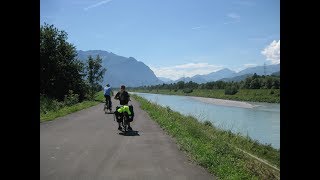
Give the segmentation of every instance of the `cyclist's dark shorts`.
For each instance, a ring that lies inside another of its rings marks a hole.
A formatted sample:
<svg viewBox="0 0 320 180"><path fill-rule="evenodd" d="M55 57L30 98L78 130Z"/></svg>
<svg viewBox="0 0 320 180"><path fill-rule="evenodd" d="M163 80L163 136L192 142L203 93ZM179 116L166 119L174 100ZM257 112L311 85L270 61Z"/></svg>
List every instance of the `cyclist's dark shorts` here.
<svg viewBox="0 0 320 180"><path fill-rule="evenodd" d="M107 102L107 100L110 101L111 101L111 97L108 95L104 95L104 96L106 100Z"/></svg>

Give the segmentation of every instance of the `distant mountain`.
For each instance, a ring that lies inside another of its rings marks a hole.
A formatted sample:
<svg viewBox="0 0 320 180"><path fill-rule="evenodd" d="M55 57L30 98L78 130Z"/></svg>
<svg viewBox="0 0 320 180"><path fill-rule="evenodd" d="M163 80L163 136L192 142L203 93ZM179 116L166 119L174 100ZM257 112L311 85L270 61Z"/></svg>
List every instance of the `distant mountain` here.
<svg viewBox="0 0 320 180"><path fill-rule="evenodd" d="M275 76L279 76L280 78L280 71L278 71L271 74L271 75Z"/></svg>
<svg viewBox="0 0 320 180"><path fill-rule="evenodd" d="M206 75L202 75L203 78L207 80L205 81L216 81L220 79L225 78L232 77L236 75L236 72L231 70L227 68L224 68L224 69L214 72L211 73Z"/></svg>
<svg viewBox="0 0 320 180"><path fill-rule="evenodd" d="M77 58L83 62L87 60L90 54L94 59L98 54L102 59L102 64L107 70L104 77L102 85L109 83L112 87L116 88L121 87L119 86L123 84L129 87L134 87L148 85L154 85L163 83L155 75L151 69L142 62L136 60L135 58L131 57L128 58L114 54L115 53L99 50L93 50L85 51L79 50Z"/></svg>
<svg viewBox="0 0 320 180"><path fill-rule="evenodd" d="M102 64L107 70L104 77L103 84L109 83L113 87L118 87L122 84L130 87L134 87L148 85L153 85L165 83L175 83L181 81L187 82L192 81L198 83L204 83L208 82L221 80L226 81L239 81L243 80L247 77L255 73L258 75L269 75L273 73L280 74L280 64L263 66L258 66L245 69L237 73L229 69L225 68L221 70L204 75L196 75L192 77L184 77L174 81L170 80L171 79L161 77L157 78L152 70L142 62L136 60L135 58L131 57L128 58L114 54L114 53L101 50L97 50L83 51L79 50L77 58L85 62L90 54L94 59L98 54L102 59Z"/></svg>
<svg viewBox="0 0 320 180"><path fill-rule="evenodd" d="M204 83L212 81L216 81L220 79L235 76L233 75L237 73L234 71L229 70L231 69L224 68L224 69L214 72L204 75L196 75L192 77L189 77L181 78L173 82L177 82L182 81L187 82L192 81L198 83Z"/></svg>
<svg viewBox="0 0 320 180"><path fill-rule="evenodd" d="M275 72L281 71L280 70L280 64L277 64L275 65L258 66L245 69L237 73L236 76L247 74L252 74L256 73L258 75L269 75Z"/></svg>
<svg viewBox="0 0 320 180"><path fill-rule="evenodd" d="M221 81L230 82L234 81L235 82L239 82L246 79L247 77L252 76L254 75L252 74L244 74L242 75L237 76L230 78L226 78L220 79ZM265 73L268 75L279 76L280 78L280 71L275 72L270 74ZM263 75L265 74L260 74L260 76Z"/></svg>
<svg viewBox="0 0 320 180"><path fill-rule="evenodd" d="M245 75L234 76L236 77L227 78L219 79L222 81L229 82L233 82L231 81L235 82L239 82L246 79L247 77L252 76L254 75L252 74L243 74Z"/></svg>
<svg viewBox="0 0 320 180"><path fill-rule="evenodd" d="M173 83L176 83L180 81L183 81L187 83L187 82L191 81L201 84L199 83L203 83L207 81L201 77L200 76L202 75L195 75L197 76L189 77L184 77L180 78L177 80L173 81Z"/></svg>
<svg viewBox="0 0 320 180"><path fill-rule="evenodd" d="M275 65L259 66L247 68L237 73L227 68L214 72L204 75L196 75L192 77L187 77L181 78L173 82L175 83L181 81L187 82L192 81L200 84L201 83L216 81L220 80L229 82L234 81L239 81L243 80L247 77L252 75L255 73L258 75L264 75L265 71L267 76L273 73L281 71L280 70L280 63Z"/></svg>
<svg viewBox="0 0 320 180"><path fill-rule="evenodd" d="M168 79L170 78L161 77L157 77L157 78L165 83L169 83L173 81L174 80Z"/></svg>

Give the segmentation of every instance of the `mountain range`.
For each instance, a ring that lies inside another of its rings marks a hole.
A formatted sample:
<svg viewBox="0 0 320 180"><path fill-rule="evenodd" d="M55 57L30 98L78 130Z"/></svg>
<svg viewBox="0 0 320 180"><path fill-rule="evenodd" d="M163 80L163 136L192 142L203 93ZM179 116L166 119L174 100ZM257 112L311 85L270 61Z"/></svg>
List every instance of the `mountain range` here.
<svg viewBox="0 0 320 180"><path fill-rule="evenodd" d="M132 57L127 58L122 56L117 55L111 52L97 50L81 51L81 50L77 52L78 54L77 58L81 61L85 62L88 58L89 54L95 59L98 54L102 60L102 66L106 68L107 70L104 77L102 84L104 85L108 83L113 87L119 87L123 84L129 87L133 87L147 85L154 85L164 83L157 78L152 70L142 62L138 61Z"/></svg>
<svg viewBox="0 0 320 180"><path fill-rule="evenodd" d="M220 80L225 81L239 81L243 80L247 77L252 75L255 73L258 75L271 75L272 73L279 72L280 70L280 64L275 64L277 65L273 65L259 66L247 68L241 71L237 72L231 70L227 68L222 69L218 71L214 72L204 75L196 75L192 77L184 77L174 81L168 82L166 83L175 83L181 81L187 82L192 81L198 83L204 83L212 81L216 81Z"/></svg>
<svg viewBox="0 0 320 180"><path fill-rule="evenodd" d="M85 51L79 50L77 57L80 61L85 62L90 54L94 59L98 54L102 60L102 66L107 69L102 84L109 83L113 87L118 87L123 84L129 87L134 87L148 85L153 85L165 83L175 83L181 81L187 82L192 81L198 83L203 83L220 80L225 81L239 81L243 80L247 77L252 75L255 73L258 75L269 75L273 73L280 73L280 64L273 65L259 66L247 68L241 71L237 72L231 70L227 68L221 69L221 70L204 75L196 75L192 77L184 77L174 81L167 78L161 77L157 77L154 73L148 66L132 57L127 58L127 57L120 56L110 52L99 50L93 50Z"/></svg>

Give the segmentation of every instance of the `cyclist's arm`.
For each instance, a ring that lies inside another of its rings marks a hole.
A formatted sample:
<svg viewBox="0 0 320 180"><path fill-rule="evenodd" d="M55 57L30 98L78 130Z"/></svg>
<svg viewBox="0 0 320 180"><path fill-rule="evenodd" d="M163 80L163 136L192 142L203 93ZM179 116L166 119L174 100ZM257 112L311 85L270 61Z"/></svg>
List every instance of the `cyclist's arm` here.
<svg viewBox="0 0 320 180"><path fill-rule="evenodd" d="M114 99L119 99L119 92L115 95Z"/></svg>

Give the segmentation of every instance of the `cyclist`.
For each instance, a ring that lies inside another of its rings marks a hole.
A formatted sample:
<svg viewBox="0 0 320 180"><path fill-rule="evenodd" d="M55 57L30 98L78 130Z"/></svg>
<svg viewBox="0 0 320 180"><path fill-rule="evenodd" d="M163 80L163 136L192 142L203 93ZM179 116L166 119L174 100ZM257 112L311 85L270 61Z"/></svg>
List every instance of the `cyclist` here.
<svg viewBox="0 0 320 180"><path fill-rule="evenodd" d="M110 107L108 108L111 112L112 108L112 104L111 100L112 90L110 86L110 84L107 84L104 88L104 96L106 101L105 105L106 105L104 108L105 111L106 107Z"/></svg>
<svg viewBox="0 0 320 180"><path fill-rule="evenodd" d="M114 98L115 99L120 101L120 105L124 105L128 106L128 102L130 101L130 97L129 93L125 90L125 86L123 85L121 85L119 93L118 91ZM120 122L118 122L118 130L122 130L121 125L120 127ZM128 122L128 129L131 130L132 130L131 125L130 127L130 122Z"/></svg>

